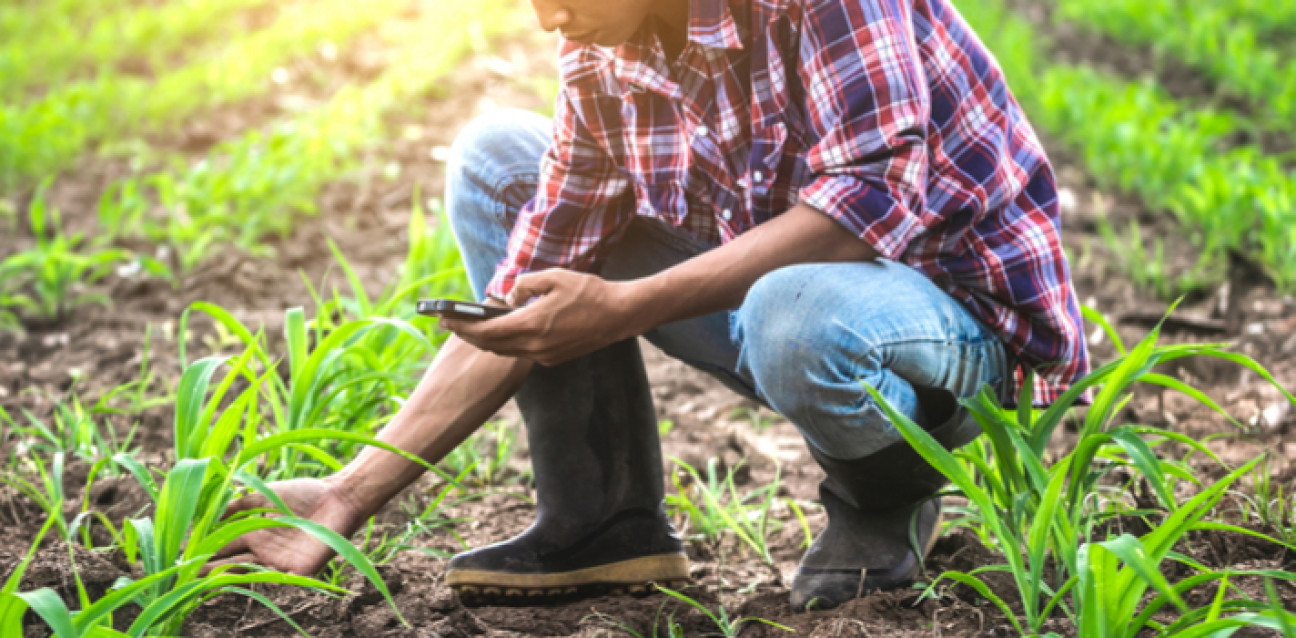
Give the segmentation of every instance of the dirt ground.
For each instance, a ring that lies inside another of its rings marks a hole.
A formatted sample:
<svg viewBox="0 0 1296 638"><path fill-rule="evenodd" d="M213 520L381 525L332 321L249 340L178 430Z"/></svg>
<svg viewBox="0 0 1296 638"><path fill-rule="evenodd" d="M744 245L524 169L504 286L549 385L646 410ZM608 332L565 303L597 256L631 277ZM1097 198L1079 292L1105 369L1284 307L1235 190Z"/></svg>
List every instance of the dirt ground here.
<svg viewBox="0 0 1296 638"><path fill-rule="evenodd" d="M177 318L188 303L205 299L227 308L246 323L263 322L271 335L279 332L284 309L310 301L298 271L326 286L343 281L331 267L326 238L334 238L365 281L379 289L393 278L404 252L411 193L439 196L443 184L441 152L473 115L501 105L547 110L528 78L553 76L553 41L539 36L511 39L493 54L472 59L450 80L445 91L391 119L392 139L367 158L368 173L328 188L320 197L320 216L302 221L293 237L272 241L273 254L259 257L229 250L183 278L175 288L157 281L112 277L102 286L113 298L112 309L88 307L61 325L33 326L26 334L0 334L0 405L17 416L23 408L43 418L56 402L74 393L87 402L138 376L145 335L151 335L149 365L165 383L178 378L180 370L174 338ZM413 630L403 627L371 586L354 576L348 582L357 595L335 599L294 589L266 589L271 598L314 636L550 636L618 634L617 622L643 633L673 617L690 637L718 631L701 613L659 595L642 598L592 598L555 606L465 608L441 582L444 560L408 550L380 570ZM784 505L776 513L787 523L771 537L775 565L769 566L735 543L690 542L694 585L687 593L714 610L722 603L730 617L760 617L786 625L807 636L1011 636L1011 627L997 610L966 588L944 588L936 598L921 600L917 590L872 595L831 611L794 615L787 610L787 589L806 538ZM782 495L807 504L808 523L817 531L825 518L813 502L820 473L791 424L725 390L718 382L647 347L648 366L660 417L677 425L663 440L665 454L698 467L717 456L729 467L745 458L741 489L768 485L779 467ZM1170 372L1207 393L1246 426L1240 430L1189 399L1166 392L1142 390L1128 408L1130 422L1173 427L1196 437L1229 434L1211 444L1229 463L1238 463L1269 450L1276 480L1296 487L1294 423L1289 403L1262 380L1231 365L1186 361ZM1094 201L1101 200L1116 220L1135 218L1169 242L1167 255L1187 255L1165 219L1130 199L1099 191L1065 153L1054 154L1064 194L1065 235L1081 299L1113 319L1127 343L1141 338L1168 306L1125 281L1097 232ZM1166 330L1166 341L1228 341L1269 368L1286 387L1296 387L1296 305L1280 296L1240 258L1228 284L1186 300ZM211 114L158 141L165 147L200 156L216 141L265 124L306 100L320 100L338 87L285 84L268 96ZM291 628L265 609L243 598L228 596L209 602L190 618L185 633L195 636L293 636ZM501 494L455 507L447 515L470 520L455 528L471 547L502 539L528 526L533 508L520 499ZM50 194L72 228L92 228L95 204L105 185L128 169L118 160L95 158L59 180ZM1296 556L1231 536L1202 534L1181 550L1213 566L1294 568ZM0 488L0 574L8 575L34 532L39 510L7 488ZM960 530L938 541L927 565L929 576L946 569L971 569L996 560L971 533ZM29 570L23 589L50 585L69 597L74 592L64 547L49 545ZM128 480L97 483L91 501L116 520L136 515L145 500ZM130 571L121 554L78 550L77 562L86 585L102 590ZM171 437L169 411L153 408L140 417L142 461L164 464ZM343 52L343 67L369 75L382 58L362 46ZM444 553L461 549L450 534L441 532L418 541ZM69 502L79 502L86 470L73 467L68 480ZM1095 329L1090 340L1097 361L1113 356L1112 344ZM30 230L24 227L0 240L0 255L22 246ZM742 636L781 636L784 631L752 621ZM380 522L399 526L405 517L394 505L379 515ZM211 348L200 324L190 354ZM397 179L382 177L393 160L402 166ZM427 498L430 479L410 491L417 498ZM1296 589L1286 586L1282 595L1296 605ZM132 425L123 417L112 417L123 432ZM505 489L525 494L530 488L517 483ZM26 635L46 635L34 622Z"/></svg>

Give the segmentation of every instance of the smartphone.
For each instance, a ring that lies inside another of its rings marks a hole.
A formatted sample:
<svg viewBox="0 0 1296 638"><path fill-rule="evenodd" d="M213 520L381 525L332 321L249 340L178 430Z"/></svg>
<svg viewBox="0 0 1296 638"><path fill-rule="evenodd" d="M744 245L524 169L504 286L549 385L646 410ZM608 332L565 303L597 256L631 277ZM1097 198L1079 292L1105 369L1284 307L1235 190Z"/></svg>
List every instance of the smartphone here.
<svg viewBox="0 0 1296 638"><path fill-rule="evenodd" d="M417 302L417 310L418 314L456 319L474 321L484 320L505 315L513 311L512 308L485 305L449 299L422 299Z"/></svg>

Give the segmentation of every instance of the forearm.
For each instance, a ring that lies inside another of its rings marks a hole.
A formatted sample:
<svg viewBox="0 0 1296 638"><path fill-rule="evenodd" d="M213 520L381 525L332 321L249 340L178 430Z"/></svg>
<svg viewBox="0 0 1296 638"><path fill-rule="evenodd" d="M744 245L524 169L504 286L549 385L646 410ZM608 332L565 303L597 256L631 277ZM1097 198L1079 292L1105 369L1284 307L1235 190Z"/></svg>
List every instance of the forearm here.
<svg viewBox="0 0 1296 638"><path fill-rule="evenodd" d="M728 243L654 275L625 284L634 310L632 316L639 317L645 330L662 324L736 307L741 304L749 288L762 276L779 268L800 263L843 261L865 261L877 258L876 251L828 216L808 206L799 205L747 232Z"/></svg>
<svg viewBox="0 0 1296 638"><path fill-rule="evenodd" d="M414 391L390 422L379 434L378 439L434 463L444 457L495 413L512 396L525 380L533 364L526 360L500 356L477 349L453 335L444 345ZM361 521L371 516L424 472L424 467L378 448L368 447L342 470L329 479L357 511Z"/></svg>

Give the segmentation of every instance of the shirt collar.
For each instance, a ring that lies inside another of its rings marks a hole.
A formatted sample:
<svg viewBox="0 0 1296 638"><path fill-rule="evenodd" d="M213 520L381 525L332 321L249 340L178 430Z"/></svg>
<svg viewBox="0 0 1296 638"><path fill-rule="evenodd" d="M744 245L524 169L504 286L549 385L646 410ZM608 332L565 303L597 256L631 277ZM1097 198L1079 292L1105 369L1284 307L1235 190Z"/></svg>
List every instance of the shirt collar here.
<svg viewBox="0 0 1296 638"><path fill-rule="evenodd" d="M678 99L680 95L679 85L673 78L660 43L649 25L645 24L633 38L617 47L609 49L600 47L605 59L610 59L615 76L622 81ZM709 58L728 49L744 49L742 34L727 0L691 0L686 50L694 46L700 47Z"/></svg>

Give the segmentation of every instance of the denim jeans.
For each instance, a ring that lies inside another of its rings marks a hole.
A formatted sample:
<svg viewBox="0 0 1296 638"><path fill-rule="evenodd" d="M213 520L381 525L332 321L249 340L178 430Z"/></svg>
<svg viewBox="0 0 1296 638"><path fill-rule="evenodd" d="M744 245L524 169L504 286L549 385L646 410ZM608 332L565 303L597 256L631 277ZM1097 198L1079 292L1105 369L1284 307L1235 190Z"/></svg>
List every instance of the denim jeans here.
<svg viewBox="0 0 1296 638"><path fill-rule="evenodd" d="M776 410L795 425L811 445L828 457L845 460L863 458L902 439L899 433L864 388L869 383L898 411L931 428L954 414L932 414L927 401L920 411L920 396L967 397L988 383L1001 397L1011 380L1011 359L1001 341L952 298L915 270L891 260L869 262L815 263L787 266L764 275L752 286L739 308L660 326L643 335L664 352L710 374L735 391ZM536 192L541 158L550 144L550 121L534 112L499 110L474 120L456 139L450 154L446 197L449 216L474 292L480 300L497 264L505 257L508 236L520 210ZM626 280L651 275L713 247L655 218L636 217L618 243L612 246L599 275L611 280Z"/></svg>

